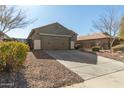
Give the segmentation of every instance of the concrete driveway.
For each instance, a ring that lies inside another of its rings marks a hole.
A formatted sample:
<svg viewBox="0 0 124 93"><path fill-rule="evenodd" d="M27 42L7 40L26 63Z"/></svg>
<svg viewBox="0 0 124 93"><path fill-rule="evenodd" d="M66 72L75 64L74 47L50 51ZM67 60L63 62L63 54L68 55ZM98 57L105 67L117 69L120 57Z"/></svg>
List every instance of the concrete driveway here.
<svg viewBox="0 0 124 93"><path fill-rule="evenodd" d="M51 50L47 51L46 52L53 57L59 62L64 65L71 70L76 73L84 79L85 81L84 83L73 85L69 87L124 87L124 63L110 59L95 55L95 54L81 52L77 50L56 50L53 51Z"/></svg>

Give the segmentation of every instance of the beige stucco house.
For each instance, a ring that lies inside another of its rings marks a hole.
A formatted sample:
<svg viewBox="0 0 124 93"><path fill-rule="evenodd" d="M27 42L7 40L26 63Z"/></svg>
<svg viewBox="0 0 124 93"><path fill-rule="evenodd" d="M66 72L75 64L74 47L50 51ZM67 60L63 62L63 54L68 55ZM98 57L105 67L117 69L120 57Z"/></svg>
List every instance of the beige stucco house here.
<svg viewBox="0 0 124 93"><path fill-rule="evenodd" d="M32 30L29 35L28 38L28 39L32 41L32 45L33 49L53 49L51 50L58 49L74 49L75 43L77 39L77 33L76 33L73 31L65 27L58 23L51 23L53 24L48 24L48 25L32 29Z"/></svg>
<svg viewBox="0 0 124 93"><path fill-rule="evenodd" d="M85 36L79 36L77 39L77 44L80 44L80 47L86 49L90 49L94 46L98 45L99 46L103 49L109 49L109 42L110 38L107 34L100 32L98 33L96 33Z"/></svg>

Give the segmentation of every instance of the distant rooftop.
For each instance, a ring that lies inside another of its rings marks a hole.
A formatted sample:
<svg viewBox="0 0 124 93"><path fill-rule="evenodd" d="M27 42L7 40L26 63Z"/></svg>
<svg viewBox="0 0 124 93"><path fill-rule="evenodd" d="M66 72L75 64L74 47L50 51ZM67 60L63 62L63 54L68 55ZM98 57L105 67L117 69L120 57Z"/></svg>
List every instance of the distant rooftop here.
<svg viewBox="0 0 124 93"><path fill-rule="evenodd" d="M91 40L96 39L109 38L109 36L108 35L101 32L97 33L95 33L90 35L84 36L80 36L76 39L79 40Z"/></svg>
<svg viewBox="0 0 124 93"><path fill-rule="evenodd" d="M0 39L4 38L5 39L9 39L10 37L6 34L0 31Z"/></svg>

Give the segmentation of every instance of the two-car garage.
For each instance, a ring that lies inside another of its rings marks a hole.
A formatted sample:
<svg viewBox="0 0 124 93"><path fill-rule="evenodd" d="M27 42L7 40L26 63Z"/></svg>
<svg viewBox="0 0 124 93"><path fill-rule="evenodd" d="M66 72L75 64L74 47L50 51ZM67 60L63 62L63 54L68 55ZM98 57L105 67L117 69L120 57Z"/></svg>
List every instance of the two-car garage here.
<svg viewBox="0 0 124 93"><path fill-rule="evenodd" d="M32 41L32 46L34 50L43 49L48 50L48 49L53 50L57 50L61 49L60 50L64 49L65 50L70 49L74 49L76 38L77 40L77 34L71 30L68 29L61 25L62 24L56 23L52 23L54 24L51 24L41 27L33 29L32 30L28 37L28 39Z"/></svg>
<svg viewBox="0 0 124 93"><path fill-rule="evenodd" d="M69 49L70 47L69 37L65 37L53 36L42 36L40 40L34 40L34 49L54 49L52 50L59 49Z"/></svg>

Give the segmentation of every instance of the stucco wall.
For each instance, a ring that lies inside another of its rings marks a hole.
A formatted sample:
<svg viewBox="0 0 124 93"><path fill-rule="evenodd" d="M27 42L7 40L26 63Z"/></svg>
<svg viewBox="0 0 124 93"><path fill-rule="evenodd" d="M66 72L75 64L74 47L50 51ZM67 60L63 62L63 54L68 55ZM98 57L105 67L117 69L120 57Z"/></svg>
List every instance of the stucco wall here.
<svg viewBox="0 0 124 93"><path fill-rule="evenodd" d="M96 39L94 40L83 40L77 41L77 44L80 44L80 47L83 48L92 48L92 45L93 47L96 43L97 44L101 46L101 48L106 49L110 48L108 46L109 42L108 44L109 40L110 39Z"/></svg>
<svg viewBox="0 0 124 93"><path fill-rule="evenodd" d="M63 27L58 25L51 25L46 27L39 29L41 28L35 29L38 31L35 33L42 33L53 34L66 35L72 35L72 32L71 32Z"/></svg>

